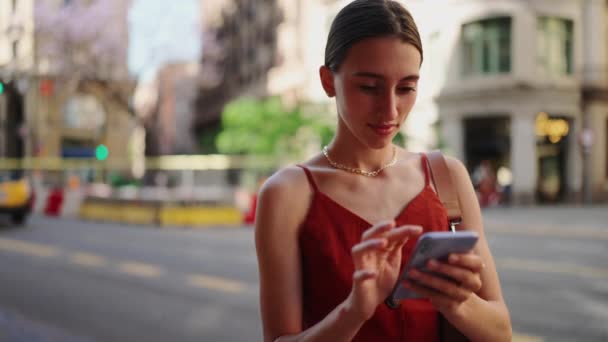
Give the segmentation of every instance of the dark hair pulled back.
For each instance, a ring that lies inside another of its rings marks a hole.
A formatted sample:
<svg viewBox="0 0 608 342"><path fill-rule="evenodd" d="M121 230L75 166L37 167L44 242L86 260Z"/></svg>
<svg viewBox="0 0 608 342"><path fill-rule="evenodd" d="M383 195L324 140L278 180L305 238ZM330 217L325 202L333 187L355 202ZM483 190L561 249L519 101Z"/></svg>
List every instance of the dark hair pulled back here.
<svg viewBox="0 0 608 342"><path fill-rule="evenodd" d="M325 51L325 65L333 72L337 72L344 60L350 47L363 39L388 36L396 36L406 43L412 44L420 53L422 63L423 51L420 36L414 20L409 11L396 1L390 0L355 0L343 8L336 16L331 26Z"/></svg>

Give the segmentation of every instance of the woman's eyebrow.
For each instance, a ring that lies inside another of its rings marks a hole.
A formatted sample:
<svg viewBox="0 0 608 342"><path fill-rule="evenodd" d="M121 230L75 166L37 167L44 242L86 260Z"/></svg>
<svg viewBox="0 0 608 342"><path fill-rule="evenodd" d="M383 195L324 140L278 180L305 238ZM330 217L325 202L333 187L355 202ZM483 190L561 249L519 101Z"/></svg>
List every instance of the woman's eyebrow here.
<svg viewBox="0 0 608 342"><path fill-rule="evenodd" d="M362 77L378 79L386 79L383 75L371 72L357 72L353 74L353 76L358 77ZM402 78L399 82L408 81L418 81L420 77L416 74L412 74Z"/></svg>

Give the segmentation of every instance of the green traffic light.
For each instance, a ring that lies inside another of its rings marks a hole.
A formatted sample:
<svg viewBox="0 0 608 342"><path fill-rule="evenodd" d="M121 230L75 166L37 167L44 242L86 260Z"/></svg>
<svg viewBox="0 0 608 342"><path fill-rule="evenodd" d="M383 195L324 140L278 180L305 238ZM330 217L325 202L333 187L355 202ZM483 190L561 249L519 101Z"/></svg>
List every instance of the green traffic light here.
<svg viewBox="0 0 608 342"><path fill-rule="evenodd" d="M109 155L109 151L107 147L105 145L101 144L97 146L95 150L95 155L96 159L102 161L107 159Z"/></svg>
<svg viewBox="0 0 608 342"><path fill-rule="evenodd" d="M0 83L0 95L2 95L4 91L4 85L1 81Z"/></svg>

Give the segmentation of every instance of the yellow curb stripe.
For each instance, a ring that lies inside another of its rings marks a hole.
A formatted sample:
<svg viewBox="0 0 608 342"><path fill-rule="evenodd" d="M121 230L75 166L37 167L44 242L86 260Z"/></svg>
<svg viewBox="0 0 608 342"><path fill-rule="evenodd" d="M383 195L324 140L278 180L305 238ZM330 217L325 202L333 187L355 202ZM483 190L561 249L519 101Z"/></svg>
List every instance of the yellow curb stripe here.
<svg viewBox="0 0 608 342"><path fill-rule="evenodd" d="M40 244L10 239L0 238L0 250L33 256L44 258L48 258L56 256L60 253L60 249L58 248L47 246Z"/></svg>
<svg viewBox="0 0 608 342"><path fill-rule="evenodd" d="M92 254L80 252L75 252L70 257L70 261L75 264L88 267L99 267L104 265L107 263L104 257Z"/></svg>
<svg viewBox="0 0 608 342"><path fill-rule="evenodd" d="M503 234L521 235L530 236L541 236L545 237L549 236L571 238L601 240L608 240L608 230L604 229L590 228L578 228L574 227L567 229L559 227L537 226L521 226L519 225L513 226L502 224L494 224L488 223L487 228L488 232Z"/></svg>
<svg viewBox="0 0 608 342"><path fill-rule="evenodd" d="M161 268L157 266L149 264L136 262L121 262L119 265L119 270L124 273L135 276L147 278L156 277L160 276L163 272Z"/></svg>
<svg viewBox="0 0 608 342"><path fill-rule="evenodd" d="M512 258L502 258L497 260L497 266L500 268L506 268L516 270L522 270L527 271L548 273L563 274L596 278L608 278L608 269L595 267L584 266L575 264L559 262L548 262L539 260Z"/></svg>
<svg viewBox="0 0 608 342"><path fill-rule="evenodd" d="M246 287L245 284L232 280L225 278L196 274L198 275L194 275L188 276L187 280L189 285L196 287L220 291L230 293L240 293L244 291Z"/></svg>
<svg viewBox="0 0 608 342"><path fill-rule="evenodd" d="M543 342L544 340L542 337L536 336L527 335L523 334L513 333L512 339L511 342Z"/></svg>

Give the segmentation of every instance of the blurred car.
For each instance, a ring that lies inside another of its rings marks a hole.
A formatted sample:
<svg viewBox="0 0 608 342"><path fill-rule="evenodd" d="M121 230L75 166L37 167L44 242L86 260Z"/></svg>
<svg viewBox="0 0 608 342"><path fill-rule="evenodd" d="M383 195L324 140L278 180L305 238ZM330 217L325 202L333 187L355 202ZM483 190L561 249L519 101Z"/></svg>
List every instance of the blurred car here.
<svg viewBox="0 0 608 342"><path fill-rule="evenodd" d="M28 180L22 171L0 171L0 214L8 214L13 224L20 225L24 223L31 212L33 203L34 195Z"/></svg>

